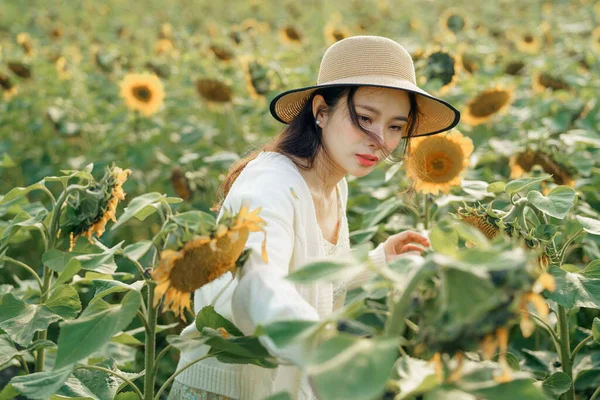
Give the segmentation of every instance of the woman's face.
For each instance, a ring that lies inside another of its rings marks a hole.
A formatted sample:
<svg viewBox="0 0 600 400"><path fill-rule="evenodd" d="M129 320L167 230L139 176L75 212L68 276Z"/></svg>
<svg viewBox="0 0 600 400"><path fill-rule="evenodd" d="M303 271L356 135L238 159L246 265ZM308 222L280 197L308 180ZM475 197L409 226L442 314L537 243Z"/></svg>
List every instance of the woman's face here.
<svg viewBox="0 0 600 400"><path fill-rule="evenodd" d="M371 172L381 160L383 156L373 140L352 123L347 106L347 98L343 97L332 112L319 115L320 125L323 131L323 142L335 166L356 177L364 176ZM410 110L410 102L408 94L403 91L394 89L373 87L361 87L355 92L354 103L359 122L363 127L379 136L389 152L395 151L401 140Z"/></svg>

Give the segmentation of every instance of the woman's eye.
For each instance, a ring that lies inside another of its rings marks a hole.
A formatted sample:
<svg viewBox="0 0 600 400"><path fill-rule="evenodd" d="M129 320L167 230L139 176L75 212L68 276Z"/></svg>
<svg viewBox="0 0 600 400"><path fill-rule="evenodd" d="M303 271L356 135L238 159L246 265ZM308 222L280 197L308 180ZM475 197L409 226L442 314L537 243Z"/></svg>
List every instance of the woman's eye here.
<svg viewBox="0 0 600 400"><path fill-rule="evenodd" d="M403 126L392 126L391 128L395 130L399 131L403 129Z"/></svg>
<svg viewBox="0 0 600 400"><path fill-rule="evenodd" d="M370 122L370 118L365 116L359 116L359 119L364 122Z"/></svg>

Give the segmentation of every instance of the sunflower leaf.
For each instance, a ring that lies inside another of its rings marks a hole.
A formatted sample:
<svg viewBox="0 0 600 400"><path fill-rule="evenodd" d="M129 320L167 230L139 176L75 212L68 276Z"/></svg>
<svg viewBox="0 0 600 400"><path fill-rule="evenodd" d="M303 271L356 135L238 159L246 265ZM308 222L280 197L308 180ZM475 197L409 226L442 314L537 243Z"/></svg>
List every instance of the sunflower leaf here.
<svg viewBox="0 0 600 400"><path fill-rule="evenodd" d="M580 216L576 216L577 219L582 226L584 230L590 234L595 235L600 235L600 221L596 219Z"/></svg>
<svg viewBox="0 0 600 400"><path fill-rule="evenodd" d="M531 191L526 195L530 205L532 205L544 213L555 218L561 219L565 218L575 201L575 190L567 186L557 186L549 192L547 196L545 196L541 193L535 190Z"/></svg>
<svg viewBox="0 0 600 400"><path fill-rule="evenodd" d="M244 334L231 322L216 312L213 306L208 305L202 308L196 316L196 325L197 329L201 332L205 327L214 329L223 328L232 336L244 336Z"/></svg>
<svg viewBox="0 0 600 400"><path fill-rule="evenodd" d="M506 184L505 189L506 193L511 197L516 193L528 187L546 180L552 176L547 174L546 174L541 176L533 178L524 178L511 181Z"/></svg>
<svg viewBox="0 0 600 400"><path fill-rule="evenodd" d="M121 216L118 219L116 223L112 226L111 231L115 230L117 228L134 217L143 220L150 215L155 212L160 203L166 196L166 195L156 192L152 192L136 197L131 200Z"/></svg>
<svg viewBox="0 0 600 400"><path fill-rule="evenodd" d="M38 190L45 187L44 180L40 181L27 187L16 187L12 189L5 195L0 198L0 205L4 204L10 201L23 196L34 190Z"/></svg>
<svg viewBox="0 0 600 400"><path fill-rule="evenodd" d="M67 380L73 371L73 365L67 365L65 367L42 372L28 374L28 375L17 376L11 379L10 384L22 394L30 399L48 399L60 389Z"/></svg>

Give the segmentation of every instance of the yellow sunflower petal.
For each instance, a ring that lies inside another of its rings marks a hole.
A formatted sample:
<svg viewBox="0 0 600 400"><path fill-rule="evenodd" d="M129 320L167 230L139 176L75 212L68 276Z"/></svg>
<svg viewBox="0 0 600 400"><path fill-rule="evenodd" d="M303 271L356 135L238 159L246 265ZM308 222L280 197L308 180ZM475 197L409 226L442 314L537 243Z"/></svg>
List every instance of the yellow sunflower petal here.
<svg viewBox="0 0 600 400"><path fill-rule="evenodd" d="M132 110L139 111L146 116L156 113L164 101L165 94L163 86L159 78L155 74L147 73L136 74L132 73L126 75L120 84L121 95L125 100L127 107Z"/></svg>

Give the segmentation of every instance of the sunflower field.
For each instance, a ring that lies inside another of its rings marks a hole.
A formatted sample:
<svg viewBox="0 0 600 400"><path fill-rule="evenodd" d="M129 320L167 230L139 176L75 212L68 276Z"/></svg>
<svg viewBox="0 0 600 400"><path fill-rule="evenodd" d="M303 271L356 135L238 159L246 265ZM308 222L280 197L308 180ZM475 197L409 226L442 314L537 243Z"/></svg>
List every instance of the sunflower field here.
<svg viewBox="0 0 600 400"><path fill-rule="evenodd" d="M309 339L316 345L305 368L319 399L409 400L600 399L600 1L574 0L471 2L371 0L293 1L118 0L90 1L4 0L0 8L0 399L166 399L176 375L180 351L204 344L211 346L208 356L227 362L275 368L278 364L257 338L264 334L280 346ZM322 53L333 43L353 35L381 35L398 41L413 56L418 86L460 108L462 121L450 132L411 140L402 163L383 163L364 178L347 177L350 189L347 213L354 258L314 262L288 275L293 283L334 282L353 273L371 269L372 279L348 293L343 309L320 322L284 321L260 327L249 337L208 305L195 315L191 293L228 271L237 272L250 254L244 245L251 232L269 237L259 209L228 210L219 221L213 209L215 195L230 165L276 136L283 126L269 115L268 102L283 90L315 84ZM404 255L381 269L369 262L366 252L394 233L411 229L427 234L432 244L422 255ZM198 334L187 339L178 334L195 318ZM280 392L271 399L292 399L290 393Z"/></svg>

